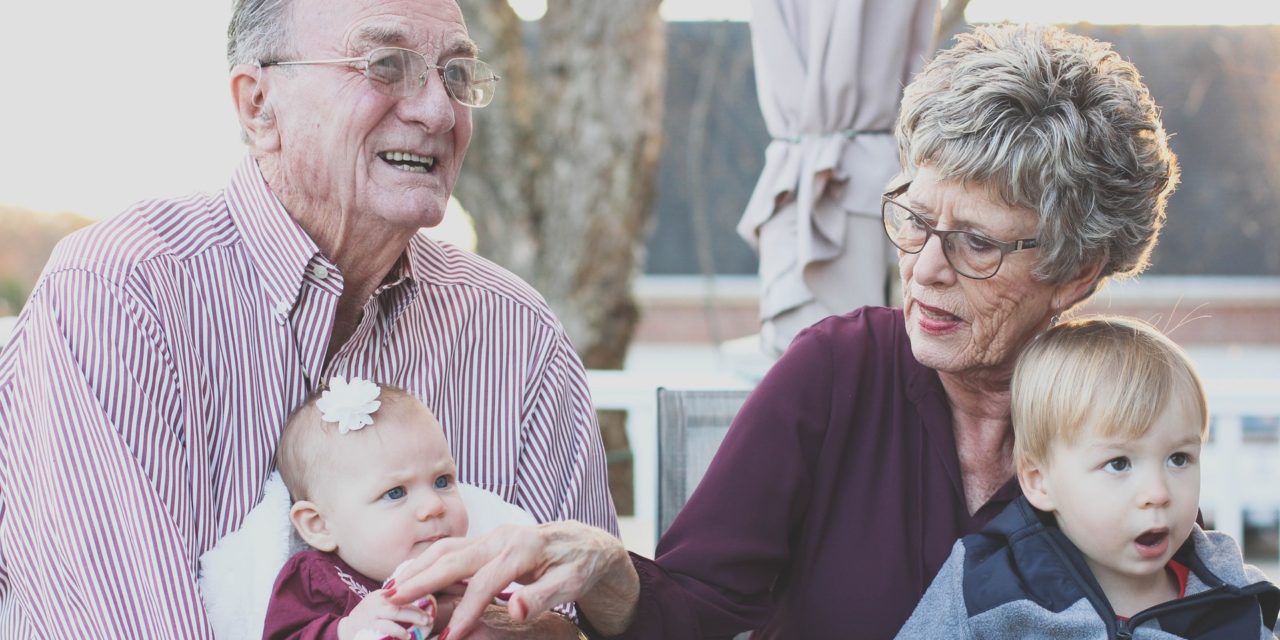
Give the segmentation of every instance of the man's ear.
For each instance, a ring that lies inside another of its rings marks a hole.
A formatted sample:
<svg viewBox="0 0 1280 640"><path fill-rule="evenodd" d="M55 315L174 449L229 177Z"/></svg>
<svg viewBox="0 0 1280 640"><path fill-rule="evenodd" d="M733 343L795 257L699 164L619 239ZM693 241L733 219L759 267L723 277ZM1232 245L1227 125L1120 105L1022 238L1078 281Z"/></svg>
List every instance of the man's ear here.
<svg viewBox="0 0 1280 640"><path fill-rule="evenodd" d="M237 112L238 119L247 142L255 149L266 151L278 150L279 139L272 113L267 101L268 86L265 75L259 66L247 64L238 64L233 67L230 79L233 102Z"/></svg>
<svg viewBox="0 0 1280 640"><path fill-rule="evenodd" d="M1024 495L1027 499L1036 509L1046 512L1054 512L1055 508L1043 469L1036 465L1027 465L1018 467L1017 476Z"/></svg>
<svg viewBox="0 0 1280 640"><path fill-rule="evenodd" d="M294 503L290 510L290 518L295 528L306 543L313 548L326 552L331 552L337 547L337 543L329 529L327 522L314 503L303 500Z"/></svg>

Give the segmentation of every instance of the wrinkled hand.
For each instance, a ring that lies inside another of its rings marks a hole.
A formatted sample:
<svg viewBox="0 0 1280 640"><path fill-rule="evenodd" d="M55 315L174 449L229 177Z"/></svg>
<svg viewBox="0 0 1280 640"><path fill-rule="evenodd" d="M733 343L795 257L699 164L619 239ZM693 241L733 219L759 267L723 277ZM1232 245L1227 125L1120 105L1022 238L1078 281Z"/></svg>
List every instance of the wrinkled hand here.
<svg viewBox="0 0 1280 640"><path fill-rule="evenodd" d="M398 622L431 630L434 622L435 607L434 598L429 599L430 604L421 609L413 604L393 604L388 598L388 590L378 590L370 593L354 608L348 616L340 620L338 626L338 640L363 640L370 637L381 639L387 637L405 640L412 640L409 631Z"/></svg>
<svg viewBox="0 0 1280 640"><path fill-rule="evenodd" d="M576 601L600 632L613 635L627 628L639 596L639 579L620 540L604 531L572 520L531 526L504 525L477 539L447 538L439 541L399 571L391 603L404 604L470 577L465 594L453 610L449 638L458 640L474 630L487 604L513 581L525 585L512 595L506 607L512 620L522 623L560 603Z"/></svg>

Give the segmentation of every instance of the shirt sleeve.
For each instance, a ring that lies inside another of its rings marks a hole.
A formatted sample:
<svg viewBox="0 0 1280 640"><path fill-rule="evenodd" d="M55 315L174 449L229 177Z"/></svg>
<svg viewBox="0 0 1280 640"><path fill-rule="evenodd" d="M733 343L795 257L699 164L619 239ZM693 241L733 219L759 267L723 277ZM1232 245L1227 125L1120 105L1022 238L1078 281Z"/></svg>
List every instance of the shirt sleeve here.
<svg viewBox="0 0 1280 640"><path fill-rule="evenodd" d="M540 522L572 519L618 534L616 515L608 487L606 457L583 366L561 330L553 334L544 360L540 364L531 383L531 402L522 419L522 440L517 481L521 505Z"/></svg>
<svg viewBox="0 0 1280 640"><path fill-rule="evenodd" d="M193 546L190 485L174 368L165 348L159 324L134 292L83 269L69 269L47 275L33 294L0 361L0 484L4 491L0 530L7 593L0 592L0 612L13 623L30 625L39 637L63 636L67 629L92 629L101 637L211 637L196 585L197 551Z"/></svg>
<svg viewBox="0 0 1280 640"><path fill-rule="evenodd" d="M315 564L306 560L307 553L294 556L281 571L274 586L268 607L263 635L263 640L333 640L337 638L338 624L344 616L345 602L334 600L326 590L313 583Z"/></svg>
<svg viewBox="0 0 1280 640"><path fill-rule="evenodd" d="M621 638L660 638L690 640L707 637L727 637L766 625L773 610L771 588L790 560L790 545L808 510L813 481L810 471L816 466L830 414L832 386L830 338L810 330L800 335L745 401L700 484L658 545L656 562L633 556L642 589L634 623Z"/></svg>

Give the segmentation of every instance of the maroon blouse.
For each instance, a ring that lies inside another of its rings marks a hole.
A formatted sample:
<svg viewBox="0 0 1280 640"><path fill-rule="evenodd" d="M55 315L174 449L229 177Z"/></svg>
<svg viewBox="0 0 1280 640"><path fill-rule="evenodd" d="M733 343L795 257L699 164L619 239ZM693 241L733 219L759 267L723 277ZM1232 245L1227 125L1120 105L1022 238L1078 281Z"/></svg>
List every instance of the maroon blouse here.
<svg viewBox="0 0 1280 640"><path fill-rule="evenodd" d="M356 571L335 554L308 550L293 555L279 573L273 589L266 616L263 640L337 640L338 622L352 611L368 593L380 588L379 584Z"/></svg>
<svg viewBox="0 0 1280 640"><path fill-rule="evenodd" d="M867 308L826 319L801 334L746 401L699 487L658 545L656 562L632 556L641 578L641 598L635 622L623 637L679 639L730 637L737 632L758 628L755 638L892 638L911 613L959 537L977 531L1021 492L1012 477L973 517L967 512L948 402L936 372L918 363L912 355L901 309Z"/></svg>

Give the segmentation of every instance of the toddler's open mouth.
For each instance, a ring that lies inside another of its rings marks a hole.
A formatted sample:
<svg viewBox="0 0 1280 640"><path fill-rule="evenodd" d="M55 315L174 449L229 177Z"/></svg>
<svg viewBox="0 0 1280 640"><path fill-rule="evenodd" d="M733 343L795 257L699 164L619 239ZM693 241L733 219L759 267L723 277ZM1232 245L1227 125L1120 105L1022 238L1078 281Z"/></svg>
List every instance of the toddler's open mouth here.
<svg viewBox="0 0 1280 640"><path fill-rule="evenodd" d="M1167 551L1169 542L1169 529L1161 527L1148 530L1135 539L1135 545L1139 554L1145 558L1156 558L1161 556Z"/></svg>

